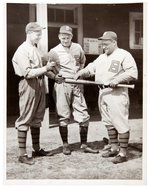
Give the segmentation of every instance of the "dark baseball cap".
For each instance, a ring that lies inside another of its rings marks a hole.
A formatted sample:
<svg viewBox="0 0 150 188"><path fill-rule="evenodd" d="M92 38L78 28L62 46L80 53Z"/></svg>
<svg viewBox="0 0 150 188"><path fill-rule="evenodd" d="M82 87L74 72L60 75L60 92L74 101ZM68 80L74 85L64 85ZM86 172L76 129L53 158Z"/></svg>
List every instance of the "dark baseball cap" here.
<svg viewBox="0 0 150 188"><path fill-rule="evenodd" d="M27 24L25 29L26 33L29 31L40 31L46 28L40 26L40 25L35 22L31 22Z"/></svg>
<svg viewBox="0 0 150 188"><path fill-rule="evenodd" d="M60 27L59 33L65 34L69 34L72 35L72 28L71 27L67 25L64 25Z"/></svg>
<svg viewBox="0 0 150 188"><path fill-rule="evenodd" d="M97 39L99 40L116 40L117 42L117 34L115 32L111 31L108 31L104 32L102 36Z"/></svg>

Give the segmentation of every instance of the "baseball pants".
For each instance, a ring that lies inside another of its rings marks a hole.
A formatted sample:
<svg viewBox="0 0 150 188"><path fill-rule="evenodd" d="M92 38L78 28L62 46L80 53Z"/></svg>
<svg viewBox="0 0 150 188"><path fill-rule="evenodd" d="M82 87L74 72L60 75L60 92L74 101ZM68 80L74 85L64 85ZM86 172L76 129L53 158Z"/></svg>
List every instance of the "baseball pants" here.
<svg viewBox="0 0 150 188"><path fill-rule="evenodd" d="M16 120L15 125L18 130L27 131L29 128L31 126L36 128L41 127L41 122L43 119L45 111L45 90L44 79L36 78L32 78L34 79L22 79L19 84L19 97L20 97L19 101L20 115L18 119Z"/></svg>

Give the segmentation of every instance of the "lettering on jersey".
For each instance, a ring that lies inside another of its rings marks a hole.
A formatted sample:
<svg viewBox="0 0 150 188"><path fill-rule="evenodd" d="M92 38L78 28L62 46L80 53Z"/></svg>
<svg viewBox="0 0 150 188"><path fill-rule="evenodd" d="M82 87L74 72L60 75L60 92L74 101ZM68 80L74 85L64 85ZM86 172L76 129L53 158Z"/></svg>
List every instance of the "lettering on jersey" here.
<svg viewBox="0 0 150 188"><path fill-rule="evenodd" d="M119 69L120 62L115 60L112 60L110 67L108 71L111 72L116 73L120 70Z"/></svg>

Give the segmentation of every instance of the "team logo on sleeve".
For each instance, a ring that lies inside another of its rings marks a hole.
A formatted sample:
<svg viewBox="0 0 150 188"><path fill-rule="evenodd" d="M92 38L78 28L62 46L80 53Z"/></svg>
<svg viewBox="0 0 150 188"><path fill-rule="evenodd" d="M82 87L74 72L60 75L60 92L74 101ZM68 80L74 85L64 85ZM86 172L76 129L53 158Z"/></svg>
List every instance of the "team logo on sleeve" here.
<svg viewBox="0 0 150 188"><path fill-rule="evenodd" d="M111 72L116 73L120 70L119 69L120 62L115 60L112 60L110 67L108 71Z"/></svg>

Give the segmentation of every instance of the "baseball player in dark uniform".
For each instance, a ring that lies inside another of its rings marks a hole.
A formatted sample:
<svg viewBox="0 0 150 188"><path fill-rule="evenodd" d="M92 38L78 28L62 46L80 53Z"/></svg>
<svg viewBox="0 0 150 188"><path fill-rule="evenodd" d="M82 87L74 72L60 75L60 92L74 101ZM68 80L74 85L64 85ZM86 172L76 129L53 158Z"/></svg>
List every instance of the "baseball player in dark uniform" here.
<svg viewBox="0 0 150 188"><path fill-rule="evenodd" d="M87 146L87 138L89 122L90 117L87 111L87 106L83 94L79 85L73 84L68 84L63 82L63 78L73 78L78 71L84 67L85 63L85 56L83 51L80 45L71 41L73 36L72 32L72 28L64 24L60 29L58 37L61 43L49 51L49 58L56 63L57 67L58 67L57 72L49 72L48 77L53 79L56 81L54 87L55 92L56 108L59 119L59 129L60 133L63 143L63 154L68 155L72 153L69 147L68 140L68 126L71 114L73 114L74 120L78 123L80 128L81 148L84 152L98 153L98 150L94 150Z"/></svg>
<svg viewBox="0 0 150 188"><path fill-rule="evenodd" d="M45 92L44 75L47 71L52 70L52 67L56 64L53 62L48 62L44 67L42 64L42 54L36 46L41 38L43 28L35 22L30 22L32 23L27 24L25 29L26 33L26 41L21 44L16 51L12 59L13 64L15 73L17 75L20 77L19 88L19 101L20 115L18 119L16 120L15 125L18 131L19 155L19 162L31 165L34 164L33 159L28 157L26 149L26 145L27 131L31 128L32 143L34 151L33 152L33 156L40 156L51 155L48 153L42 149L41 150L39 142L40 132L41 123L45 112Z"/></svg>
<svg viewBox="0 0 150 188"><path fill-rule="evenodd" d="M91 63L85 68L80 71L76 74L75 79L79 78L80 76L87 77L95 75L95 80L102 84L111 86L108 88L100 88L99 92L99 96L98 103L100 112L102 116L102 121L108 130L108 134L111 146L111 149L104 153L103 153L102 157L116 157L111 161L116 164L123 162L127 160L127 151L129 138L130 130L128 119L129 111L129 103L128 88L116 88L117 84L122 83L128 83L129 81L136 80L138 75L137 68L135 61L131 54L124 49L118 48L117 43L117 34L111 31L107 31L99 39L102 43L104 54L100 55L93 63Z"/></svg>

